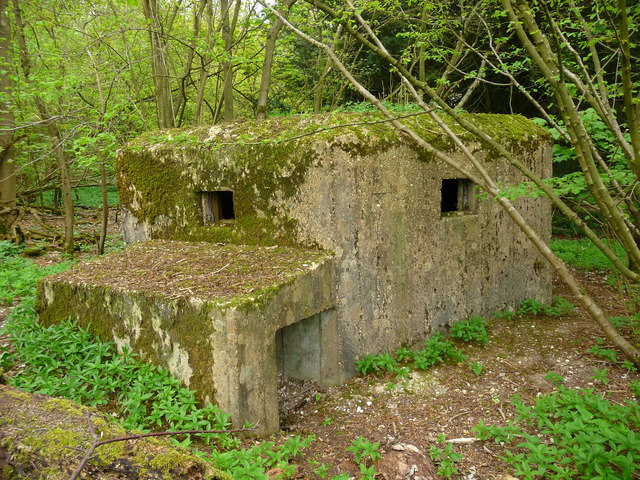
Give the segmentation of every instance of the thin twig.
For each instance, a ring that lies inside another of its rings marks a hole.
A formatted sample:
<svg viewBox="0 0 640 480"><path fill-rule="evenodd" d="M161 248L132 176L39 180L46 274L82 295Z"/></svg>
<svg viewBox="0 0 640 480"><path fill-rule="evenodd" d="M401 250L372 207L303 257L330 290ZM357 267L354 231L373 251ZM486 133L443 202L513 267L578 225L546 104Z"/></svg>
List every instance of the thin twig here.
<svg viewBox="0 0 640 480"><path fill-rule="evenodd" d="M449 418L448 422L446 423L451 424L452 421L457 418L468 414L473 413L472 409L468 411L464 411L453 416Z"/></svg>
<svg viewBox="0 0 640 480"><path fill-rule="evenodd" d="M220 268L210 273L210 275L214 275L220 272L230 266L230 263L227 263L227 264Z"/></svg>

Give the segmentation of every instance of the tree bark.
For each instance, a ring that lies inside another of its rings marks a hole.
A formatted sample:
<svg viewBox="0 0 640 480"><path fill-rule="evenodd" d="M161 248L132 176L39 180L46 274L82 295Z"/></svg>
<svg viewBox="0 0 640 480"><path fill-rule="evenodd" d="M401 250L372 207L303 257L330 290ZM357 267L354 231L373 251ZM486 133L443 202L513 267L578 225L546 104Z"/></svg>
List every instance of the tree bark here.
<svg viewBox="0 0 640 480"><path fill-rule="evenodd" d="M234 116L233 93L233 84L234 80L233 69L233 51L234 43L233 36L242 0L220 0L222 20L222 37L224 45L225 57L222 67L223 73L223 92L222 96L224 109L223 119L228 122L233 120ZM230 10L235 1L235 6L232 18Z"/></svg>
<svg viewBox="0 0 640 480"><path fill-rule="evenodd" d="M15 169L13 142L13 135L14 121L11 102L7 100L0 103L0 212L5 212L0 215L0 237L9 234L16 218L16 192ZM4 98L11 98L13 87L10 74L12 67L10 42L11 36L11 28L8 13L8 0L0 0L0 71L0 94Z"/></svg>
<svg viewBox="0 0 640 480"><path fill-rule="evenodd" d="M166 47L162 34L162 25L158 15L157 4L157 0L142 0L144 14L148 23L148 30L150 41L152 56L152 69L157 110L158 127L162 129L167 128L171 128L175 126L175 115L173 104Z"/></svg>
<svg viewBox="0 0 640 480"><path fill-rule="evenodd" d="M65 150L63 137L55 120L50 114L47 106L42 99L37 94L34 98L34 102L42 119L47 125L46 129L51 140L54 153L55 153L58 165L65 217L65 235L63 249L66 254L73 254L74 244L73 230L74 228L74 210L71 192L71 186L69 168L70 162ZM19 2L19 0L13 0L13 6L20 52L21 63L25 78L28 83L31 83L31 61L28 52Z"/></svg>
<svg viewBox="0 0 640 480"><path fill-rule="evenodd" d="M259 94L256 111L256 119L263 120L267 117L268 103L268 94L271 78L271 74L274 56L275 54L277 37L284 23L277 16L267 36L265 46L265 55L262 72ZM279 13L286 19L287 13L296 0L283 0Z"/></svg>

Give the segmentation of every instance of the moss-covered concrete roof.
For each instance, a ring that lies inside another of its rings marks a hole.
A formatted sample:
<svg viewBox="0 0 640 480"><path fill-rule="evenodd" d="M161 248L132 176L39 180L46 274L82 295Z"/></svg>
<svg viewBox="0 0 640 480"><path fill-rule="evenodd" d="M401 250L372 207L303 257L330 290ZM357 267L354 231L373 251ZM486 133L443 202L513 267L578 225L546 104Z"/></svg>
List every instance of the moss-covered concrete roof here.
<svg viewBox="0 0 640 480"><path fill-rule="evenodd" d="M297 276L307 272L332 256L322 251L275 246L271 247L214 244L203 242L185 242L161 240L151 240L130 245L125 251L112 254L78 266L48 278L52 280L79 284L110 287L120 290L155 293L171 297L194 297L206 300L228 300L232 298L251 296L257 297L289 282Z"/></svg>
<svg viewBox="0 0 640 480"><path fill-rule="evenodd" d="M337 135L352 134L357 138L378 147L404 141L392 125L379 113L354 113L334 112L321 115L299 115L273 118L262 121L246 121L209 127L187 127L146 133L133 140L125 149L131 150L186 147L193 147L214 149L235 145L273 145L292 141L298 144L310 144L319 140L334 139ZM477 125L499 141L508 144L519 144L530 141L535 137L549 137L549 132L522 116L515 115L481 114L462 114L466 119ZM452 144L446 135L426 113L421 112L400 118L402 122L418 133L426 140L444 149L451 148ZM441 116L461 138L473 141L475 137L467 132L452 119L442 112Z"/></svg>

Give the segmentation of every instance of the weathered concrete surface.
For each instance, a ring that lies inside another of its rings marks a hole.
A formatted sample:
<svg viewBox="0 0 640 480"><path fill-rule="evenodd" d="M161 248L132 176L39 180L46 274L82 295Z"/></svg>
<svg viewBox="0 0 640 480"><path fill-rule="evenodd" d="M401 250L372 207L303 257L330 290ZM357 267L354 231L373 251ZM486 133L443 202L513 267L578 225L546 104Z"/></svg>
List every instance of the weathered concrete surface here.
<svg viewBox="0 0 640 480"><path fill-rule="evenodd" d="M474 207L465 212L441 213L442 180L461 178L454 169L409 145L388 125L383 123L336 128L338 124L366 122L380 117L332 115L308 118L291 118L221 127L169 131L138 139L121 152L118 162L119 188L126 213L125 236L129 242L161 237L234 243L317 246L336 253L336 296L335 321L339 343L332 346L340 360L342 379L354 374L354 363L361 355L393 350L403 343L411 345L458 320L513 307L526 298L549 302L552 283L548 266L495 201L473 196ZM551 175L551 141L546 132L521 116L469 115L543 178ZM236 219L225 223L205 225L199 191L233 190ZM467 134L463 139L499 183L510 187L524 180L518 171ZM550 205L544 198L520 198L515 204L543 238L550 238ZM410 125L431 142L471 169L467 161L427 118L417 116Z"/></svg>
<svg viewBox="0 0 640 480"><path fill-rule="evenodd" d="M78 451L90 447L94 439L87 422L89 418L96 434L104 440L128 436L126 431L95 410L77 404L69 400L54 398L39 394L33 395L5 385L0 385L0 479L32 479L67 480L78 467L83 455ZM176 480L231 480L230 476L215 469L204 461L183 449L174 446L166 439L155 439L147 438L128 442L115 442L97 448L92 459L82 471L80 479L105 480L109 479L154 480L169 478Z"/></svg>
<svg viewBox="0 0 640 480"><path fill-rule="evenodd" d="M268 434L279 428L276 353L276 331L333 308L335 303L334 264L331 255L313 251L285 248L228 246L180 242L152 241L130 246L126 251L79 266L69 271L43 279L39 284L38 309L41 321L46 324L58 323L69 316L103 339L115 341L119 349L126 347L141 354L151 362L165 367L186 385L198 391L202 400L214 402L233 416L233 422L240 426L246 421L257 423L260 431ZM340 381L339 359L329 351L315 356L299 356L303 363L315 362L315 366L304 367L319 373L314 380L328 384ZM325 325L323 343L338 344L336 327L329 322ZM208 258L224 263L217 269L207 262ZM180 273L178 267L189 262L189 268ZM242 285L241 291L232 290L232 283ZM218 289L211 286L218 282L227 283Z"/></svg>

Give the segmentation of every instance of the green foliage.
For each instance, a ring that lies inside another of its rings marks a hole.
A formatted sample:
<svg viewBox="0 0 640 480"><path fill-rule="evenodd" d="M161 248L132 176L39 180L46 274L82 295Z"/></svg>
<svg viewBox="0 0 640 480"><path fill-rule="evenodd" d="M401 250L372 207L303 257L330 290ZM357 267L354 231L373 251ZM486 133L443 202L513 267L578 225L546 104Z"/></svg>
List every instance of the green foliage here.
<svg viewBox="0 0 640 480"><path fill-rule="evenodd" d="M472 317L469 319L460 321L453 324L451 328L451 337L467 342L473 342L483 346L487 344L489 340L489 337L486 330L486 320L480 317Z"/></svg>
<svg viewBox="0 0 640 480"><path fill-rule="evenodd" d="M241 480L250 479L265 480L269 478L265 471L274 468L279 468L285 472L283 478L292 478L295 471L290 462L296 457L316 439L312 434L306 437L298 436L289 437L283 444L278 446L274 442L264 441L250 448L240 449L233 449L223 452L213 450L211 457L217 468L231 473L234 479Z"/></svg>
<svg viewBox="0 0 640 480"><path fill-rule="evenodd" d="M396 358L388 353L364 356L356 365L356 371L364 375L372 373L377 374L392 373L401 378L406 377L411 369L426 370L440 364L466 362L466 356L457 349L455 345L439 333L437 333L425 341L423 349L412 351L404 347L395 352Z"/></svg>
<svg viewBox="0 0 640 480"><path fill-rule="evenodd" d="M318 462L314 462L315 465L319 465L313 470L314 474L321 478L325 478L327 475L330 468L331 467L323 463L322 464L318 464Z"/></svg>
<svg viewBox="0 0 640 480"><path fill-rule="evenodd" d="M445 438L442 434L437 441L443 443L442 448L432 444L429 449L429 454L432 460L438 464L437 474L448 479L460 473L456 465L464 456L454 451L451 443L445 442Z"/></svg>
<svg viewBox="0 0 640 480"><path fill-rule="evenodd" d="M631 361L621 358L620 354L615 350L603 346L604 342L602 338L596 338L596 344L590 348L588 352L598 358L603 360L612 365L616 365L630 371L637 371L637 366ZM600 374L596 373L593 378L606 385L606 368L604 374ZM605 378L603 382L601 378Z"/></svg>
<svg viewBox="0 0 640 480"><path fill-rule="evenodd" d="M558 317L565 315L576 308L576 307L567 300L562 297L558 296L554 297L552 305L545 305L543 309L544 314L551 316Z"/></svg>
<svg viewBox="0 0 640 480"><path fill-rule="evenodd" d="M539 301L534 299L525 299L520 305L517 311L518 315L541 315L544 311L543 304Z"/></svg>
<svg viewBox="0 0 640 480"><path fill-rule="evenodd" d="M393 373L398 367L398 363L388 352L383 354L375 355L367 355L357 362L356 371L364 375L371 373L380 374L386 372Z"/></svg>
<svg viewBox="0 0 640 480"><path fill-rule="evenodd" d="M596 248L591 241L586 238L564 239L555 238L551 240L550 246L556 255L565 262L576 267L588 270L599 270L603 271L608 270L613 270L612 264L601 251ZM618 243L609 242L609 246L617 253L618 257L622 259L623 263L627 262L626 257L622 248Z"/></svg>
<svg viewBox="0 0 640 480"><path fill-rule="evenodd" d="M619 331L632 338L634 337L640 340L640 312L638 312L633 315L622 317L611 317L610 320L613 326Z"/></svg>
<svg viewBox="0 0 640 480"><path fill-rule="evenodd" d="M22 364L17 374L7 377L9 383L26 391L71 399L87 405L108 407L117 421L129 430L223 430L231 427L230 416L212 404L202 406L196 401L195 392L184 387L164 369L148 364L131 352L118 354L112 342L101 342L70 321L45 328L38 323L34 306L33 281L49 269L42 269L28 260L17 258L25 263L10 263L12 267L31 271L24 281L24 288L11 291L26 291L24 300L12 310L0 334L7 335L11 346L10 350L0 349L0 368L8 371L17 364ZM294 475L294 468L288 463L314 440L313 436L288 438L281 446L270 442L263 442L249 449L239 449L239 440L228 433L171 436L171 440L184 447L195 446L208 446L206 451L195 450L197 454L231 473L237 480L268 479L264 469L281 468L288 479ZM20 251L9 244L0 243L0 253L13 255ZM6 262L0 262L5 268Z"/></svg>
<svg viewBox="0 0 640 480"><path fill-rule="evenodd" d="M560 386L558 391L536 397L534 406L527 406L518 395L511 400L518 416L504 427L493 427L479 423L474 429L480 439L489 439L511 446L517 440L516 449L507 448L504 460L514 467L516 476L525 479L543 478L548 479L607 479L634 478L640 467L640 407L637 402L628 401L624 404L613 403L592 389L572 390Z"/></svg>
<svg viewBox="0 0 640 480"><path fill-rule="evenodd" d="M553 385L558 386L565 382L565 378L554 372L550 371L548 372L547 372L544 378L552 383Z"/></svg>
<svg viewBox="0 0 640 480"><path fill-rule="evenodd" d="M369 102L346 102L335 111L344 112L361 113L368 112L377 113L379 112L378 108ZM414 113L421 112L421 107L415 103L398 103L383 101L383 105L390 111L400 114L405 113Z"/></svg>
<svg viewBox="0 0 640 480"><path fill-rule="evenodd" d="M373 465L367 466L364 464L360 463L359 465L359 469L361 474L360 480L375 480L375 479L378 474L378 473Z"/></svg>
<svg viewBox="0 0 640 480"><path fill-rule="evenodd" d="M46 328L37 323L37 316L33 307L33 298L28 298L12 311L4 331L8 334L15 353L15 360L25 365L18 375L9 378L10 384L27 391L68 398L87 405L95 406L115 403L118 420L127 429L148 430L155 428L169 428L173 430L212 429L225 429L230 425L229 417L213 405L197 406L194 392L180 386L179 381L169 375L164 369L150 365L142 361L133 353L118 354L112 343L104 343L95 339L87 332L69 321ZM224 445L235 443L229 436L211 434L202 436L207 443L215 442ZM189 438L183 440L182 445L189 444Z"/></svg>
<svg viewBox="0 0 640 480"><path fill-rule="evenodd" d="M522 302L517 311L517 315L545 315L557 317L562 316L575 309L575 306L565 299L561 297L554 297L553 305L543 305L540 301L533 299L527 299Z"/></svg>
<svg viewBox="0 0 640 480"><path fill-rule="evenodd" d="M92 208L102 208L102 192L100 187L80 187L72 189L72 193L74 205L77 206ZM113 208L119 206L119 199L117 187L108 185L107 190L108 205ZM47 190L42 197L42 205L51 207L55 206L53 190Z"/></svg>
<svg viewBox="0 0 640 480"><path fill-rule="evenodd" d="M374 462L381 458L381 455L379 451L380 442L375 442L373 443L363 437L359 437L352 441L350 446L346 448L346 451L353 453L356 463L360 464L368 460Z"/></svg>
<svg viewBox="0 0 640 480"><path fill-rule="evenodd" d="M455 363L467 361L465 355L460 352L451 342L444 338L441 334L437 333L428 339L425 343L424 347L414 353L413 365L416 369L425 370L430 368L438 364L450 362Z"/></svg>
<svg viewBox="0 0 640 480"><path fill-rule="evenodd" d="M608 374L608 370L607 368L597 369L599 368L594 368L594 374L591 378L596 381L602 384L603 385L607 385L609 382Z"/></svg>
<svg viewBox="0 0 640 480"><path fill-rule="evenodd" d="M71 262L65 262L51 266L41 267L29 260L18 256L24 248L7 241L0 241L0 305L5 304L11 304L15 299L24 297L35 294L35 284L38 279L44 276L66 270L71 264Z"/></svg>
<svg viewBox="0 0 640 480"><path fill-rule="evenodd" d="M591 354L612 364L618 364L619 360L618 352L611 349L605 348L600 345L594 345L589 351Z"/></svg>
<svg viewBox="0 0 640 480"><path fill-rule="evenodd" d="M471 366L470 364L470 368L472 371L476 376L480 376L483 372L484 370L484 366L481 364L477 362L474 362Z"/></svg>
<svg viewBox="0 0 640 480"><path fill-rule="evenodd" d="M358 465L361 475L360 480L374 480L377 474L378 474L373 464L382 457L379 451L380 442L375 442L373 443L363 437L359 437L352 441L350 446L346 448L346 452L351 452L354 456L355 460Z"/></svg>
<svg viewBox="0 0 640 480"><path fill-rule="evenodd" d="M500 318L506 320L512 320L516 317L517 313L514 311L510 309L504 309L506 310L498 311L494 312L493 315L495 318Z"/></svg>

